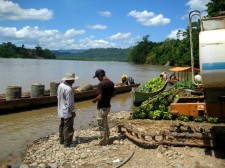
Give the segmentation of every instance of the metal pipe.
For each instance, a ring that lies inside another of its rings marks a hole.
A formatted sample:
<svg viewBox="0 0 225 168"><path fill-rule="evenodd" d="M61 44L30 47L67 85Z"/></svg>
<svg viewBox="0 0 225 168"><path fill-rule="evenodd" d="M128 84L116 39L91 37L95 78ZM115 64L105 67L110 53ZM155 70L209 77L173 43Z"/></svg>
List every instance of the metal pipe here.
<svg viewBox="0 0 225 168"><path fill-rule="evenodd" d="M192 82L196 85L200 86L203 84L197 84L194 79L194 61L193 48L192 33L192 20L193 16L198 16L200 17L200 21L201 24L201 19L202 18L201 15L200 11L196 10L195 10L189 13L189 27L190 43L191 56L191 60L192 76ZM200 25L201 29L202 32L202 23L201 25L200 23Z"/></svg>

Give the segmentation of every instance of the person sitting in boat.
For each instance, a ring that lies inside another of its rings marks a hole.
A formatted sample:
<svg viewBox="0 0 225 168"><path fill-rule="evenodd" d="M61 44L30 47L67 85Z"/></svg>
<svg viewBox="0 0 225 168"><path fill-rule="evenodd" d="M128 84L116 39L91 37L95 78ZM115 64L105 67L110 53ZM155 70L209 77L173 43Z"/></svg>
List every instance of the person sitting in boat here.
<svg viewBox="0 0 225 168"><path fill-rule="evenodd" d="M160 78L161 76L166 82L167 78L167 75L165 71L164 71L160 74Z"/></svg>
<svg viewBox="0 0 225 168"><path fill-rule="evenodd" d="M93 90L93 86L89 83L85 83L74 90L76 91L74 92L82 92L86 91Z"/></svg>
<svg viewBox="0 0 225 168"><path fill-rule="evenodd" d="M176 76L175 75L171 75L169 78L169 80L171 84L175 84L177 81Z"/></svg>
<svg viewBox="0 0 225 168"><path fill-rule="evenodd" d="M133 77L128 77L128 83L131 84L135 84Z"/></svg>
<svg viewBox="0 0 225 168"><path fill-rule="evenodd" d="M126 75L122 75L121 80L121 86L125 86L128 85L128 76Z"/></svg>

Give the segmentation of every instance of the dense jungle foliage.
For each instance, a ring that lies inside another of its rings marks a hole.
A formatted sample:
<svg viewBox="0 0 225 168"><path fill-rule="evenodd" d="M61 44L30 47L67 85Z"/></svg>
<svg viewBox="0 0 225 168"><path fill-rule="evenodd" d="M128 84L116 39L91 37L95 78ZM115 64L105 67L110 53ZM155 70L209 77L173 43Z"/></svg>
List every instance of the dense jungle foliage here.
<svg viewBox="0 0 225 168"><path fill-rule="evenodd" d="M159 43L154 43L148 39L151 36L147 35L143 37L143 41L139 42L138 43L137 45L133 47L129 56L129 61L139 64L149 64L164 65L168 63L173 66L179 66L184 65L182 66L190 65L191 58L190 47L190 42L189 27L184 31L178 31L177 37L178 36L182 36L184 38L180 40L178 39L167 39L163 42ZM199 65L198 59L199 55L198 53L199 51L199 44L198 35L200 31L200 27L198 22L191 23L193 27L192 32L193 45L194 57L196 61L195 66L198 67Z"/></svg>
<svg viewBox="0 0 225 168"><path fill-rule="evenodd" d="M207 9L208 17L215 17L220 15L222 11L225 12L225 1L223 0L211 0L210 2L206 4Z"/></svg>

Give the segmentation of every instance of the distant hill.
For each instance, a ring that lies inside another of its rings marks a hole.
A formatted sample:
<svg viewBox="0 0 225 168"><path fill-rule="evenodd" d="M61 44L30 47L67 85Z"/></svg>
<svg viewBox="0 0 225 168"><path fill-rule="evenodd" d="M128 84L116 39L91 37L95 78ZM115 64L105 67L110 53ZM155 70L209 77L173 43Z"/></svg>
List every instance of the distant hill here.
<svg viewBox="0 0 225 168"><path fill-rule="evenodd" d="M54 51L55 55L56 55L56 59L62 59L69 60L67 59L74 60L84 60L109 61L128 61L128 56L131 49L110 48L97 48L97 49L79 50L60 50Z"/></svg>
<svg viewBox="0 0 225 168"><path fill-rule="evenodd" d="M57 56L57 54L60 55L71 53L81 53L87 50L83 49L71 49L69 50L52 50L52 52L54 52Z"/></svg>

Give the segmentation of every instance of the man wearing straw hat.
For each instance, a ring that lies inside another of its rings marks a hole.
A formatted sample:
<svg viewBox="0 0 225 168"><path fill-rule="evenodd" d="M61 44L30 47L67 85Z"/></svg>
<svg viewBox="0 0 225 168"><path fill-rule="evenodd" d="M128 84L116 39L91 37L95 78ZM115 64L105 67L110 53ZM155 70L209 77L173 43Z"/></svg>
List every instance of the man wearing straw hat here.
<svg viewBox="0 0 225 168"><path fill-rule="evenodd" d="M74 131L73 124L74 126L74 119L76 116L74 102L74 93L72 87L73 84L78 77L73 73L66 73L65 77L62 80L62 81L58 87L57 93L58 103L58 116L61 120L59 127L59 138L60 144L64 144L64 147L71 147L75 144L72 143Z"/></svg>

